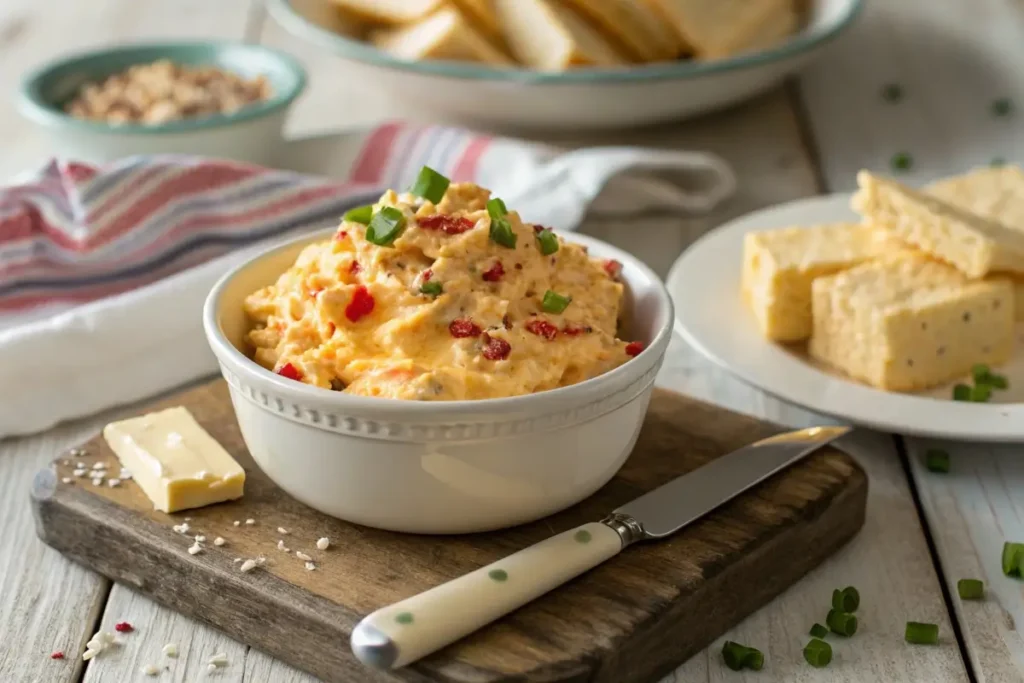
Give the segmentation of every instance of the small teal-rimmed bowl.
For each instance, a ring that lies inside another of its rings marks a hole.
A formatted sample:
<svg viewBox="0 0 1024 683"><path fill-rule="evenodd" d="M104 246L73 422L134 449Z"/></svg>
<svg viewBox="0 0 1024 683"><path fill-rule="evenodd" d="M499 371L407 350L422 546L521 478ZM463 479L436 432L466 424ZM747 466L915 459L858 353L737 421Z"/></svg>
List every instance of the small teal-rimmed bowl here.
<svg viewBox="0 0 1024 683"><path fill-rule="evenodd" d="M370 88L390 89L396 101L406 101L407 109L482 124L570 129L621 127L677 120L715 110L751 97L774 86L806 64L853 23L865 0L812 0L809 20L801 31L788 40L770 49L715 61L681 61L615 69L582 69L555 73L454 62L402 60L332 29L331 0L266 0L269 13L283 28L304 40L331 51L348 64L347 77L335 79L353 98Z"/></svg>
<svg viewBox="0 0 1024 683"><path fill-rule="evenodd" d="M129 155L170 153L193 154L272 166L283 143L283 127L288 110L306 86L306 75L302 66L291 56L261 46L226 42L173 42L123 45L66 56L39 68L24 78L19 95L19 107L23 115L41 127L51 138L55 156L99 164ZM133 65L150 63L161 59L192 66L213 66L250 78L261 75L269 81L272 93L268 100L244 107L233 113L178 120L156 125L114 124L78 119L64 112L63 108L85 84L98 82Z"/></svg>

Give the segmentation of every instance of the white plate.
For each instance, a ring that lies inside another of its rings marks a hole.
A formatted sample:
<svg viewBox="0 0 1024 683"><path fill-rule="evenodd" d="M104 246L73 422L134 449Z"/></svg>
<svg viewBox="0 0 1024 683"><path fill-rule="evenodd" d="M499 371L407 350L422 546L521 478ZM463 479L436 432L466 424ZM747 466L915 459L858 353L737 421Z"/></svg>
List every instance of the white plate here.
<svg viewBox="0 0 1024 683"><path fill-rule="evenodd" d="M903 394L883 391L819 370L796 352L762 338L740 295L742 241L746 232L789 226L858 220L849 207L850 194L838 194L791 202L744 216L716 229L692 245L674 265L668 277L668 287L676 305L676 330L692 345L711 360L744 381L776 397L811 410L872 428L913 435L990 442L1024 442L1024 356L999 370L1009 378L1010 391L996 393L993 403L981 404L950 401L952 385L921 394Z"/></svg>
<svg viewBox="0 0 1024 683"><path fill-rule="evenodd" d="M288 32L337 56L337 71L325 74L346 97L377 90L389 93L395 103L402 102L405 111L414 106L416 114L429 113L432 117L485 126L571 129L621 127L677 120L718 109L749 98L772 87L807 64L820 50L851 26L865 0L812 0L808 24L789 40L769 49L720 60L671 62L617 69L589 68L553 73L448 61L408 61L394 58L366 43L339 34L330 0L268 0L267 7L272 17Z"/></svg>

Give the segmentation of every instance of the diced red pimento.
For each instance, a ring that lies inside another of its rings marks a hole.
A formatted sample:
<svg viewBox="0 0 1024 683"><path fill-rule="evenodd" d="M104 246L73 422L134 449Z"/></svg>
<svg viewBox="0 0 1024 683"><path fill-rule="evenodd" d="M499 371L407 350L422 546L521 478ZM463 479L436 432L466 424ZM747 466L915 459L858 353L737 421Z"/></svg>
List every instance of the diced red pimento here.
<svg viewBox="0 0 1024 683"><path fill-rule="evenodd" d="M373 311L375 303L373 296L365 286L360 285L354 292L352 298L346 307L345 312L346 318L352 322L356 322Z"/></svg>
<svg viewBox="0 0 1024 683"><path fill-rule="evenodd" d="M475 226L475 223L467 218L453 216L446 214L436 214L428 216L417 217L416 221L419 226L426 230L439 230L449 235L461 234L470 230Z"/></svg>
<svg viewBox="0 0 1024 683"><path fill-rule="evenodd" d="M562 333L568 336L578 336L582 334L591 332L593 328L579 326L567 325L562 329Z"/></svg>
<svg viewBox="0 0 1024 683"><path fill-rule="evenodd" d="M482 333L482 329L471 320L467 318L458 318L451 321L449 327L449 331L452 337L457 338L466 338L477 337Z"/></svg>
<svg viewBox="0 0 1024 683"><path fill-rule="evenodd" d="M542 337L549 341L553 340L557 337L558 331L557 327L551 323L544 320L534 319L527 322L525 327L529 332Z"/></svg>
<svg viewBox="0 0 1024 683"><path fill-rule="evenodd" d="M433 274L431 269L426 269L422 274L422 281L425 282L431 281L430 280L433 275Z"/></svg>
<svg viewBox="0 0 1024 683"><path fill-rule="evenodd" d="M627 344L625 348L625 352L630 356L637 356L644 350L645 346L642 342L635 341Z"/></svg>
<svg viewBox="0 0 1024 683"><path fill-rule="evenodd" d="M482 273L482 277L484 281L493 282L497 282L501 280L505 273L502 263L498 260L489 269Z"/></svg>
<svg viewBox="0 0 1024 683"><path fill-rule="evenodd" d="M280 376L297 381L301 381L302 376L300 371L295 366L290 363L287 363L276 371Z"/></svg>
<svg viewBox="0 0 1024 683"><path fill-rule="evenodd" d="M362 268L358 261L353 260L349 268L349 272L354 275L361 272Z"/></svg>
<svg viewBox="0 0 1024 683"><path fill-rule="evenodd" d="M622 269L622 263L616 260L612 259L606 261L604 264L604 269L611 278L616 280L620 277Z"/></svg>
<svg viewBox="0 0 1024 683"><path fill-rule="evenodd" d="M348 238L348 232L344 230L338 230L335 234L334 239L339 241Z"/></svg>
<svg viewBox="0 0 1024 683"><path fill-rule="evenodd" d="M64 652L60 651L56 651L56 652L51 653L50 658L58 660L66 658Z"/></svg>
<svg viewBox="0 0 1024 683"><path fill-rule="evenodd" d="M486 359L495 361L507 359L510 354L512 347L508 341L496 337L492 337L485 333L482 338L484 344L482 354Z"/></svg>
<svg viewBox="0 0 1024 683"><path fill-rule="evenodd" d="M115 631L122 633L131 632L134 630L133 626L128 622L122 622L115 624Z"/></svg>

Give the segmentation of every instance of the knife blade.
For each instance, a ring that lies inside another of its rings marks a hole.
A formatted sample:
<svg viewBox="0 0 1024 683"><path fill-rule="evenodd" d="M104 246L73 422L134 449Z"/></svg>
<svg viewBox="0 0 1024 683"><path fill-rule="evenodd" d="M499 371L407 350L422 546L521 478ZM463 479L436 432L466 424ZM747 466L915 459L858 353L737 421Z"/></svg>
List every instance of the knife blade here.
<svg viewBox="0 0 1024 683"><path fill-rule="evenodd" d="M351 649L360 662L377 669L390 670L407 665L463 637L605 561L637 541L665 538L816 450L850 432L850 426L820 426L775 435L743 447L676 478L614 510L604 520L581 525L529 547L503 559L370 614L352 630Z"/></svg>

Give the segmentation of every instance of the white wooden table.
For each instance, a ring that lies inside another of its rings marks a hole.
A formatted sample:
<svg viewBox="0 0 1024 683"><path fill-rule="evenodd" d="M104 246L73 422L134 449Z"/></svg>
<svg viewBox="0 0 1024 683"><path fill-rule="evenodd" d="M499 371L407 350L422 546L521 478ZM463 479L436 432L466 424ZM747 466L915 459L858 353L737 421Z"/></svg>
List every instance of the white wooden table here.
<svg viewBox="0 0 1024 683"><path fill-rule="evenodd" d="M1024 540L1024 447L943 444L953 455L953 473L942 477L924 472L919 455L929 442L867 432L854 443L854 452L871 476L867 525L846 548L724 637L760 647L767 657L763 672L733 673L720 662L720 641L682 666L668 681L876 681L926 683L1024 681L1024 641L1015 625L1024 623L1024 584L1001 577L999 554L1003 539ZM736 166L742 182L740 195L717 215L698 219L663 216L622 224L591 217L585 231L631 248L664 275L675 256L697 236L728 218L767 205L821 192L850 189L860 167L886 170L894 152L908 152L915 162L906 179L919 183L997 158L1024 161L1022 115L996 119L989 112L992 100L1005 96L1024 106L1024 5L1018 0L873 0L858 26L798 81L737 109L690 123L644 131L561 140L578 144L608 141L715 150ZM215 652L226 652L231 662L217 680L284 683L312 681L310 677L65 560L36 539L27 498L30 478L60 450L92 434L120 413L115 411L31 437L0 442L0 681L5 683L79 681L90 683L146 680L139 666L158 660L162 644L176 641L184 654L159 680L194 681L205 675L205 660ZM63 51L116 40L182 36L256 40L292 51L308 65L312 81L290 124L295 136L388 117L408 115L377 93L347 90L338 61L289 37L266 18L256 0L4 0L0 5L0 86L10 94L24 70ZM670 351L661 384L737 410L800 426L821 419L744 386L677 341ZM834 586L858 585L863 596L860 631L852 641L837 644L830 668L815 671L802 661L801 650ZM4 133L0 178L35 164L50 152L6 97L0 104L0 128ZM131 646L84 664L78 655L98 624L109 630L120 620L132 621L140 635ZM937 648L905 645L902 630L907 620L939 623L941 643ZM962 577L983 578L989 589L988 600L960 605L954 585ZM906 98L898 105L886 103L879 92L887 82L902 85ZM75 663L50 660L56 649L68 653ZM4 387L2 402L17 395Z"/></svg>

